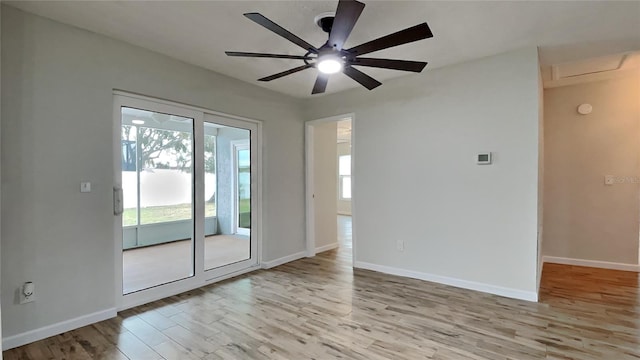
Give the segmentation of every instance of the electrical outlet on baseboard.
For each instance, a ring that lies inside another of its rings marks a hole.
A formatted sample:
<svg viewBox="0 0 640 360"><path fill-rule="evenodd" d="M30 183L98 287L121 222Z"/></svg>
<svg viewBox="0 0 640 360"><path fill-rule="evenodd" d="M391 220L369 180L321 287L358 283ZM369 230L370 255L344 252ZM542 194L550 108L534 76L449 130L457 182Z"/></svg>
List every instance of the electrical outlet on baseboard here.
<svg viewBox="0 0 640 360"><path fill-rule="evenodd" d="M35 286L33 282L29 281L27 282L26 282L18 289L19 293L20 304L23 304L35 301Z"/></svg>
<svg viewBox="0 0 640 360"><path fill-rule="evenodd" d="M605 185L614 185L615 183L615 177L612 175L605 175Z"/></svg>

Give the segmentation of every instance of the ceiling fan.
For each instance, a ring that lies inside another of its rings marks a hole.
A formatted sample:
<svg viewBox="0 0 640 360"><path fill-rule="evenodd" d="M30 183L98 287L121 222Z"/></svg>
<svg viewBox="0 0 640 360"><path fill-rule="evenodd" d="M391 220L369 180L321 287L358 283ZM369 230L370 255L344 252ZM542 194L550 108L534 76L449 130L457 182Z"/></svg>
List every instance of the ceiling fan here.
<svg viewBox="0 0 640 360"><path fill-rule="evenodd" d="M363 66L415 72L420 73L428 63L424 62L403 60L370 58L361 56L369 53L420 40L433 37L432 33L426 22L368 42L348 49L342 48L346 41L364 8L366 4L353 0L339 0L335 14L324 14L316 18L317 22L329 36L328 41L318 48L313 46L267 18L259 13L246 13L244 16L306 50L306 54L300 56L292 55L226 51L227 56L266 58L296 59L305 61L303 65L269 76L257 80L260 81L271 81L310 68L315 68L319 71L311 94L324 93L331 74L341 72L371 91L382 84L368 75L354 68L353 66Z"/></svg>

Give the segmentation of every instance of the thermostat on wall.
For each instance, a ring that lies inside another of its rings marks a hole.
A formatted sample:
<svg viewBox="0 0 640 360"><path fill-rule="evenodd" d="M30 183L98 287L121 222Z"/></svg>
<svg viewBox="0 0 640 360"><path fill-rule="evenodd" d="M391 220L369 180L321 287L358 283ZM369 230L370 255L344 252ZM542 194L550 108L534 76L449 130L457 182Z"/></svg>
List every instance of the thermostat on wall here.
<svg viewBox="0 0 640 360"><path fill-rule="evenodd" d="M492 153L490 152L486 152L488 153L479 153L477 156L477 164L481 165L485 165L493 163L492 162Z"/></svg>

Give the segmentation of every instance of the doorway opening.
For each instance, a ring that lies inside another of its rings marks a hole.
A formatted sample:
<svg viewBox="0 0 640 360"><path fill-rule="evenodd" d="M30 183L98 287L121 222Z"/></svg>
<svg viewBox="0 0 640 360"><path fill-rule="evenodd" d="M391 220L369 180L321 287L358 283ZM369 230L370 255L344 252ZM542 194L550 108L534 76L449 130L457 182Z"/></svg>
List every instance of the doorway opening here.
<svg viewBox="0 0 640 360"><path fill-rule="evenodd" d="M352 138L353 114L345 115L306 122L306 159L307 249L307 256L313 256L318 253L330 250L337 249L337 255L341 257L348 257L353 265L355 257L354 234L354 226L352 206L353 184L353 143Z"/></svg>
<svg viewBox="0 0 640 360"><path fill-rule="evenodd" d="M338 183L337 190L337 212L338 242L339 248L345 253L353 253L352 234L352 214L351 210L352 190L352 163L351 159L352 135L352 123L351 119L337 121L337 156L338 166L337 179Z"/></svg>

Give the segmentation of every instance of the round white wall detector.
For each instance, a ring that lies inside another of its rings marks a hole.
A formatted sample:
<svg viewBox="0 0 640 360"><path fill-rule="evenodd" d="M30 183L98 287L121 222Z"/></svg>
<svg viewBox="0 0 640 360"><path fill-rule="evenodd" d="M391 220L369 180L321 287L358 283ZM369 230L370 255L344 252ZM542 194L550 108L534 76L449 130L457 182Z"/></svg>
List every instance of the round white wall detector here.
<svg viewBox="0 0 640 360"><path fill-rule="evenodd" d="M592 106L592 105L585 103L584 104L580 104L577 109L578 113L582 115L586 115L591 113L593 109Z"/></svg>

